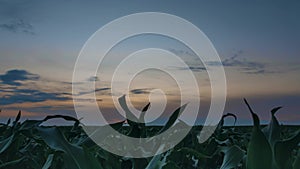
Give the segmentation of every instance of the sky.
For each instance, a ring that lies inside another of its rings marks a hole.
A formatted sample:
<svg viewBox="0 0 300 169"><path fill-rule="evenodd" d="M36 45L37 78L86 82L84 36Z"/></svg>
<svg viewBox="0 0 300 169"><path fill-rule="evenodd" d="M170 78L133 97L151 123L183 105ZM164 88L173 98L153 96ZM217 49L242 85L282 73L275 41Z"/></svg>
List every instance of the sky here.
<svg viewBox="0 0 300 169"><path fill-rule="evenodd" d="M277 115L280 122L284 124L300 124L300 87L300 45L300 3L296 1L250 1L244 2L231 0L227 1L179 1L175 0L155 1L86 1L72 0L68 1L8 0L0 0L0 98L0 122L15 117L19 109L23 111L23 119L39 119L51 114L62 114L76 116L72 97L72 78L75 62L83 46L92 34L106 24L120 17L139 12L161 12L175 15L187 20L195 25L206 34L219 54L225 71L227 82L227 98L224 113L233 113L237 115L239 124L243 125L252 123L250 115L242 99L247 98L253 108L259 115L264 124L270 119L270 110L277 106L284 106ZM201 61L196 59L192 50L178 41L167 37L156 35L143 35L129 38L116 45L108 54L100 67L96 76L87 76L85 83L96 83L96 95L99 106L111 121L121 120L121 116L117 114L112 101L112 97L119 98L123 93L112 94L111 83L110 79L117 64L126 56L138 50L146 48L162 48L177 55L185 61L196 78L201 95L201 104L200 111L205 113L208 109L210 104L210 84L206 70ZM165 111L169 112L179 106L178 87L172 78L163 72L153 70L149 70L136 76L130 87L130 97L133 107L140 109L149 102L149 94L154 89L159 89L165 93L168 103ZM89 91L84 93L75 93L76 96L82 96L82 103L88 106L91 100ZM187 68L167 66L171 69L175 69L180 74L184 74ZM159 116L159 114L150 114L146 116L150 122ZM161 102L161 97L153 97L151 102L156 103ZM203 122L203 117L199 116L198 123ZM126 80L125 74L118 84ZM161 55L162 60L167 57ZM190 93L192 99L192 89Z"/></svg>

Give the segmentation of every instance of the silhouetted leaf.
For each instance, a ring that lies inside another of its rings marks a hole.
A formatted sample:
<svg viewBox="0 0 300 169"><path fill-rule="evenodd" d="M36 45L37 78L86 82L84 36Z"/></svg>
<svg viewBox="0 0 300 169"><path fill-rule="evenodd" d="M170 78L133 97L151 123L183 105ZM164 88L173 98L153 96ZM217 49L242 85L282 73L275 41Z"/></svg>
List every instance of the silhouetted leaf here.
<svg viewBox="0 0 300 169"><path fill-rule="evenodd" d="M292 168L292 152L298 145L300 141L300 132L298 132L294 137L284 140L281 141L277 141L274 146L274 154L276 162L276 163L280 169L288 169Z"/></svg>
<svg viewBox="0 0 300 169"><path fill-rule="evenodd" d="M15 127L19 121L21 117L21 111L19 111L13 123L13 127Z"/></svg>
<svg viewBox="0 0 300 169"><path fill-rule="evenodd" d="M81 169L86 169L88 168L88 164L85 158L82 148L76 146L69 143L63 135L59 129L51 127L52 128L45 128L39 127L38 130L39 135L40 135L48 146L54 150L58 151L62 151L65 153L64 157L65 163L68 168Z"/></svg>
<svg viewBox="0 0 300 169"><path fill-rule="evenodd" d="M120 104L120 105L124 111L125 111L127 120L129 125L131 125L132 122L135 123L138 122L138 118L130 111L126 103L126 98L124 97L126 97L124 94L123 96L118 99L118 100ZM136 124L132 124L134 125Z"/></svg>
<svg viewBox="0 0 300 169"><path fill-rule="evenodd" d="M73 117L65 115L50 115L46 117L42 120L45 121L52 119L61 118L68 121L73 121L77 123L80 123L79 120Z"/></svg>
<svg viewBox="0 0 300 169"><path fill-rule="evenodd" d="M12 135L5 139L0 142L0 154L1 154L8 149L13 142L15 137L15 134L12 134Z"/></svg>
<svg viewBox="0 0 300 169"><path fill-rule="evenodd" d="M223 162L220 169L229 169L236 168L240 162L241 162L245 155L245 151L244 151L237 146L235 145L233 146L228 148L228 147L222 149L223 154L224 152L224 157Z"/></svg>
<svg viewBox="0 0 300 169"><path fill-rule="evenodd" d="M237 116L236 115L231 113L226 113L228 114L223 115L216 129L216 133L217 132L221 131L222 126L223 128L224 123L224 119L227 117L233 117L234 119L234 125L232 126L235 126L237 120Z"/></svg>
<svg viewBox="0 0 300 169"><path fill-rule="evenodd" d="M180 115L184 110L186 108L187 104L184 104L184 105L176 109L170 117L165 125L159 132L160 133L161 133L165 131L171 127L176 121Z"/></svg>
<svg viewBox="0 0 300 169"><path fill-rule="evenodd" d="M54 154L49 154L46 161L43 166L42 169L49 169L51 166L53 160Z"/></svg>
<svg viewBox="0 0 300 169"><path fill-rule="evenodd" d="M139 122L141 123L145 123L145 114L146 112L149 108L151 104L149 102L142 110L141 115L140 113Z"/></svg>
<svg viewBox="0 0 300 169"><path fill-rule="evenodd" d="M274 144L275 142L279 140L280 140L280 133L281 131L279 123L276 117L275 118L275 113L280 109L283 107L277 107L271 110L271 119L269 124L262 130L266 136L268 140L271 145L271 146L273 150Z"/></svg>
<svg viewBox="0 0 300 169"><path fill-rule="evenodd" d="M8 127L9 123L10 125L11 119L9 118L6 124Z"/></svg>
<svg viewBox="0 0 300 169"><path fill-rule="evenodd" d="M247 159L246 166L247 164L247 169L272 169L272 152L271 147L268 141L263 133L260 128L260 124L258 116L254 113L247 101L244 99L245 102L252 115L254 125L252 130L252 134L250 140L247 150Z"/></svg>

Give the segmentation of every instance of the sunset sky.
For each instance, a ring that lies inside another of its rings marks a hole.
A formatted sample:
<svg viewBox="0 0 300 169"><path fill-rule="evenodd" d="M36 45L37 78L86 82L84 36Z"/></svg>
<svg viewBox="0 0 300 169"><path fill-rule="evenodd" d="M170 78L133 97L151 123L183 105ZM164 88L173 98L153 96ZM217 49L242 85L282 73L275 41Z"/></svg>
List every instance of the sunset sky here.
<svg viewBox="0 0 300 169"><path fill-rule="evenodd" d="M300 28L300 1L261 1L243 2L230 0L221 2L187 1L168 0L162 1L84 1L74 0L68 1L8 0L0 0L0 110L0 122L4 121L15 116L19 110L23 110L23 119L30 118L35 119L42 118L49 114L63 114L75 116L72 95L72 77L75 62L81 49L89 37L100 28L111 21L123 16L139 12L161 12L176 15L189 21L195 25L205 33L215 47L222 61L225 70L227 81L227 99L224 113L233 113L237 115L239 124L251 124L251 118L242 98L247 98L255 111L258 112L264 123L270 119L269 111L275 106L284 106L277 115L279 121L285 124L300 124ZM111 88L109 79L114 66L119 60L135 51L146 48L161 48L176 54L188 64L197 80L201 94L201 106L200 111L207 111L210 100L210 85L206 70L201 61L195 59L195 54L187 47L171 38L155 35L145 35L130 38L117 45L107 56L107 60L103 62L104 71L99 71L96 77L86 76L86 82L96 82L96 94L99 105L106 113L115 112L111 100ZM172 79L165 74L153 70L137 76L131 86L130 95L135 107L139 109L147 104L149 92L153 89L159 88L166 93L170 106L169 111L179 106L178 99L178 90ZM184 75L185 68L173 67L177 71ZM88 105L91 98L86 97L82 102ZM114 114L110 118L117 121L121 117ZM200 116L197 122L201 123L203 120ZM158 115L148 115L150 119ZM75 93L80 96L88 93ZM121 97L121 93L112 97ZM160 102L154 98L153 102Z"/></svg>

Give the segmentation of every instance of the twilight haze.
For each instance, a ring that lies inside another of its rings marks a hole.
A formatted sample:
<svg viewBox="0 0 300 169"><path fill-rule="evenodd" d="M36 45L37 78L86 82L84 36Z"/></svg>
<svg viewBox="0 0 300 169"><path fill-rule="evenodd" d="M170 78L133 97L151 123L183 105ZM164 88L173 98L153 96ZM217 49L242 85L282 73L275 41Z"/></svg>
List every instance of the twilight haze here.
<svg viewBox="0 0 300 169"><path fill-rule="evenodd" d="M119 17L139 12L160 12L172 14L188 20L204 32L214 45L221 59L225 70L227 81L227 99L224 113L233 113L237 115L239 124L243 125L252 123L250 115L243 102L243 98L247 98L255 111L259 113L263 123L267 122L270 117L269 111L275 106L284 106L277 115L279 121L285 124L300 124L300 47L300 1L262 1L242 2L238 1L212 2L190 1L186 2L173 0L157 1L84 1L75 0L69 1L7 0L0 0L0 96L1 122L16 116L18 110L22 110L23 119L38 119L52 114L62 114L76 116L74 109L72 97L72 77L75 63L81 49L89 37L101 27ZM123 119L116 112L111 99L111 83L110 79L115 68L122 58L136 51L146 48L161 48L177 55L185 61L193 72L199 85L201 96L200 112L207 112L210 101L210 84L206 70L202 63L188 47L173 39L162 36L149 34L129 38L116 45L108 54L103 62L99 71L96 76L85 77L87 82L96 83L96 94L98 103L112 121ZM165 107L168 112L179 106L178 88L172 78L162 72L154 70L150 70L137 75L130 86L130 98L134 107L140 109L147 104L150 91L158 88L165 92L169 107ZM185 67L168 67L177 71L184 77ZM88 104L92 98L84 97L82 102ZM152 114L145 116L152 120L156 118L157 114ZM126 78L126 70L122 79L118 79L120 85ZM153 97L150 102L160 102L159 98ZM198 124L203 123L203 117L199 115ZM90 94L88 93L75 93L81 96ZM121 93L112 96L121 97ZM161 55L162 60L167 58ZM232 120L227 123L232 124Z"/></svg>

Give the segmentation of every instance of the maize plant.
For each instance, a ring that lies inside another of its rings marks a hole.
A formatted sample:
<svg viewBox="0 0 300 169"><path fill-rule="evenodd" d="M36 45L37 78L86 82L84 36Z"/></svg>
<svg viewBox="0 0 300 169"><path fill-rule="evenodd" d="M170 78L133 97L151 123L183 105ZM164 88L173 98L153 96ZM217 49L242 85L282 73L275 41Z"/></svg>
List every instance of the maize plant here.
<svg viewBox="0 0 300 169"><path fill-rule="evenodd" d="M194 126L185 138L173 148L163 153L153 157L141 158L127 158L116 155L106 151L93 142L85 133L81 125L80 121L73 117L60 115L48 116L41 120L26 120L20 123L21 111L18 114L14 121L9 120L4 124L0 124L0 169L13 169L17 168L30 169L145 169L215 169L219 168L224 169L300 169L300 153L299 149L300 137L299 126L284 126L280 125L276 117L276 112L282 108L278 107L271 110L271 120L267 126L261 125L258 114L254 112L246 100L244 100L251 114L253 121L253 126L236 126L235 123L231 126L224 126L224 118L233 117L236 123L237 117L233 114L225 114L222 118L213 135L205 143L199 143L198 136L201 130L202 126ZM126 104L125 97L119 98L120 104L125 111L128 119L114 124L109 125L119 132L130 137L141 138L151 137L167 130L174 125L187 125L182 121L176 122L186 105L178 108L171 114L164 126L147 126L144 122L144 117L150 107L150 103L145 106L141 111L140 117L135 117L129 110ZM65 120L74 122L74 126L44 126L43 123L51 119L55 119L60 118ZM161 145L153 145L153 147L158 147ZM124 125L126 121L129 125ZM150 144L158 144L154 142Z"/></svg>

